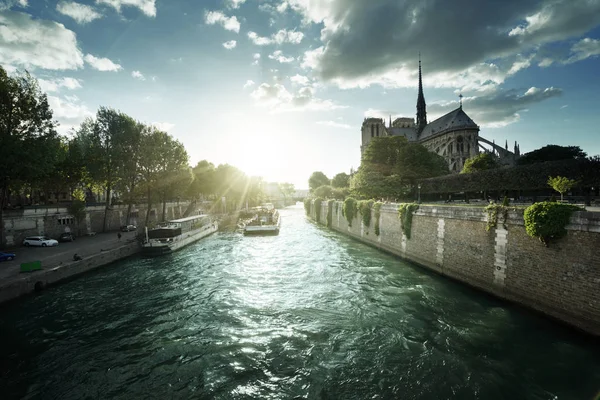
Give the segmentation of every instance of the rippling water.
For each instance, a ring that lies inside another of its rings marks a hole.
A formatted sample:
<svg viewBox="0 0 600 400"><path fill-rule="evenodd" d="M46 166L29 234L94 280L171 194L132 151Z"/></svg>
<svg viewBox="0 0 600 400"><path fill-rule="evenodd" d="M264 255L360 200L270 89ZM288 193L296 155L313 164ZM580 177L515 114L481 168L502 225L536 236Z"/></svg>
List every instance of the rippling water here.
<svg viewBox="0 0 600 400"><path fill-rule="evenodd" d="M600 344L533 314L484 295L308 222L301 206L283 210L282 231L277 237L244 237L237 233L219 233L161 259L129 259L0 309L0 398L95 399L129 398L296 399L593 399L600 389Z"/></svg>

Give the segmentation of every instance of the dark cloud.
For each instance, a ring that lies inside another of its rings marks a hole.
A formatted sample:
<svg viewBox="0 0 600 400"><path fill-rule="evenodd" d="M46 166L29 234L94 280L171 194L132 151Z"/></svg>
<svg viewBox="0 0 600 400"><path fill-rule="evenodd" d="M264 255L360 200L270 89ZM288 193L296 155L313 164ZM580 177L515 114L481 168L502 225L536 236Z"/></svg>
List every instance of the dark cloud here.
<svg viewBox="0 0 600 400"><path fill-rule="evenodd" d="M506 74L511 69L515 57L521 52L532 52L544 44L580 36L599 24L600 18L600 0L529 0L507 1L437 0L356 0L352 1L332 0L320 14L315 14L314 9L325 5L324 0L311 2L311 9L301 6L298 0L289 0L303 13L314 21L324 17L324 27L321 38L324 45L323 51L311 65L323 80L357 79L385 73L395 68L406 68L414 72L419 51L428 73L459 73L484 62L500 65Z"/></svg>
<svg viewBox="0 0 600 400"><path fill-rule="evenodd" d="M530 106L550 98L557 97L562 94L562 90L557 88L552 87L544 89L533 87L525 91L513 89L511 90L499 90L491 95L469 97L463 98L463 108L467 113L477 124L489 127L500 127L508 125L517 121L520 119L520 113L526 112ZM427 110L431 120L440 116L458 107L458 101L439 103L428 105Z"/></svg>

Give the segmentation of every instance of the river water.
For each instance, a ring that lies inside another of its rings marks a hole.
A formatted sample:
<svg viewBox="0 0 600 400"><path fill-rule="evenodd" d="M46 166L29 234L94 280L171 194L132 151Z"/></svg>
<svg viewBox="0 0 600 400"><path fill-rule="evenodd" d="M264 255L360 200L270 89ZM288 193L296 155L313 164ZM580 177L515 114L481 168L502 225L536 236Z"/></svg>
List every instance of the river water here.
<svg viewBox="0 0 600 400"><path fill-rule="evenodd" d="M152 259L135 258L120 262L0 309L0 398L57 399L410 399L594 399L600 389L600 343L539 316L443 278L309 222L300 205L283 210L282 231L277 237L244 237L237 233L218 233L167 257Z"/></svg>

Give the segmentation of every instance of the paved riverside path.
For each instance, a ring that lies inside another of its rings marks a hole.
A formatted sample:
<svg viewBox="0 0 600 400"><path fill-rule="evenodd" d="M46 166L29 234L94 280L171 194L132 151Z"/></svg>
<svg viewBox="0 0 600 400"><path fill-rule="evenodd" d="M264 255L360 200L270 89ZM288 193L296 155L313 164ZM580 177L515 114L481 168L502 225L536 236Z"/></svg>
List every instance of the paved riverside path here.
<svg viewBox="0 0 600 400"><path fill-rule="evenodd" d="M59 242L59 245L55 247L31 247L19 246L10 251L16 253L16 258L11 261L0 262L0 286L21 278L25 276L33 276L41 271L35 271L24 273L20 273L20 264L26 262L37 261L41 261L43 270L42 271L72 261L75 253L85 258L103 251L114 249L119 247L135 239L136 235L135 231L131 232L121 232L122 238L118 240L117 232L103 233L99 233L93 236L78 236L74 242Z"/></svg>

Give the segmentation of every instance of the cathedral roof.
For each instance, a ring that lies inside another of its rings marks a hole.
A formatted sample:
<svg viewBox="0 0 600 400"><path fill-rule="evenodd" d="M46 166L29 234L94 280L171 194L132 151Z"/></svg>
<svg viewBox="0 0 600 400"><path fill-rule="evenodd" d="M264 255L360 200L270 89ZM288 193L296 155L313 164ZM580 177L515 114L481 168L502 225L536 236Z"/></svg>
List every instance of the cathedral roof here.
<svg viewBox="0 0 600 400"><path fill-rule="evenodd" d="M415 128L413 127L409 127L403 128L395 127L389 128L388 126L387 130L389 135L392 136L402 136L406 137L409 141L416 141L417 139L417 133Z"/></svg>
<svg viewBox="0 0 600 400"><path fill-rule="evenodd" d="M478 125L459 107L426 125L421 134L419 140L425 139L429 137L455 130L462 129L479 129Z"/></svg>

